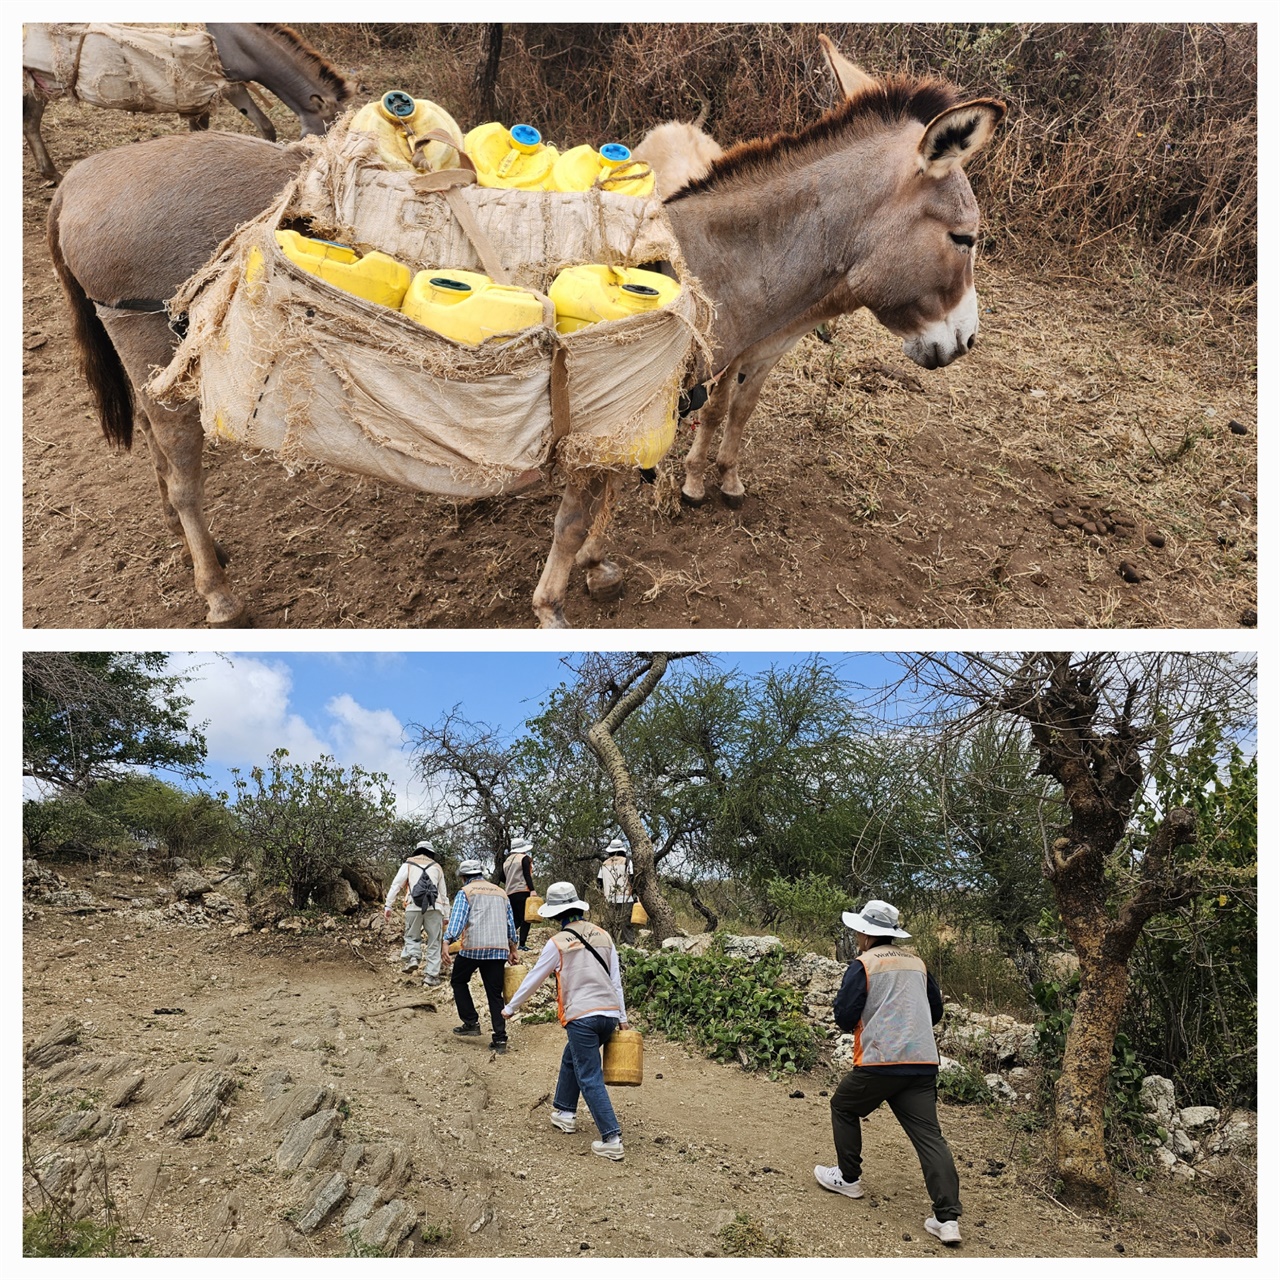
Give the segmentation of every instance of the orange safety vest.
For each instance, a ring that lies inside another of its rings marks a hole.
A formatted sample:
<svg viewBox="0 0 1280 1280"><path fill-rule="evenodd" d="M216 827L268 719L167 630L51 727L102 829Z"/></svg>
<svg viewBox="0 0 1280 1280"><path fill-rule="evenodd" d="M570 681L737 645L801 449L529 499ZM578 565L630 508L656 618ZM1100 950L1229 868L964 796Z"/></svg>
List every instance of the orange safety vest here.
<svg viewBox="0 0 1280 1280"><path fill-rule="evenodd" d="M552 941L560 952L557 974L557 1011L561 1025L585 1016L610 1011L620 1012L618 998L609 972L578 938L565 930L553 936ZM584 920L574 922L573 929L587 939L606 964L610 963L614 944L608 933Z"/></svg>
<svg viewBox="0 0 1280 1280"><path fill-rule="evenodd" d="M927 973L925 963L905 948L881 945L861 954L858 958L867 975L867 999L855 1032L853 1061L855 1066L924 1064L937 1065L939 1060L927 994Z"/></svg>

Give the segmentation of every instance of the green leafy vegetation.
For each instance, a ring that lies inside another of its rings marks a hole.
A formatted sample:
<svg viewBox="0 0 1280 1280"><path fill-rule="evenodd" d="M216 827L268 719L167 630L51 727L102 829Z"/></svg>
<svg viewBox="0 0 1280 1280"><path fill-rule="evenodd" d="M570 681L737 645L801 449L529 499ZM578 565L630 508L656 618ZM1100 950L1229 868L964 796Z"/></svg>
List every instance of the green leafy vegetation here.
<svg viewBox="0 0 1280 1280"><path fill-rule="evenodd" d="M963 1063L939 1072L937 1084L939 1097L954 1103L988 1102L992 1100L991 1090L980 1072L964 1064Z"/></svg>
<svg viewBox="0 0 1280 1280"><path fill-rule="evenodd" d="M58 1207L51 1206L23 1217L23 1257L63 1257L76 1258L121 1256L117 1247L121 1227L117 1224L105 1225L87 1219L71 1220Z"/></svg>
<svg viewBox="0 0 1280 1280"><path fill-rule="evenodd" d="M781 981L782 957L778 951L757 960L726 956L719 944L700 957L664 951L647 954L628 949L623 951L623 975L628 1008L648 1026L672 1038L691 1041L718 1061L740 1060L747 1068L790 1073L809 1069L817 1059L818 1035L803 1015L801 994Z"/></svg>

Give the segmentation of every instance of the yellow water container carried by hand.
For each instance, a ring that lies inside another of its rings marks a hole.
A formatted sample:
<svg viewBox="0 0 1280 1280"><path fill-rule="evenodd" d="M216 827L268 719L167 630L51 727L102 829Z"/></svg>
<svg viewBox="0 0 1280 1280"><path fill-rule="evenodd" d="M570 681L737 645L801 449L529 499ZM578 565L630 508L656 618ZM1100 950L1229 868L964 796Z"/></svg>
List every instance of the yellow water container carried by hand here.
<svg viewBox="0 0 1280 1280"><path fill-rule="evenodd" d="M529 290L498 284L484 274L458 270L423 270L414 277L405 294L402 311L410 319L456 342L475 345L500 334L510 334L545 323L542 299Z"/></svg>
<svg viewBox="0 0 1280 1280"><path fill-rule="evenodd" d="M529 967L523 963L505 966L503 972L503 996L505 1004L510 1002L529 973Z"/></svg>
<svg viewBox="0 0 1280 1280"><path fill-rule="evenodd" d="M382 252L373 251L360 258L351 248L332 242L306 237L293 230L277 230L274 235L282 251L292 262L336 287L371 302L394 309L400 308L412 278L412 270Z"/></svg>
<svg viewBox="0 0 1280 1280"><path fill-rule="evenodd" d="M623 318L666 307L678 297L681 285L664 275L643 269L589 264L563 270L551 285L549 295L555 307L557 331L563 334L571 333L596 322Z"/></svg>
<svg viewBox="0 0 1280 1280"><path fill-rule="evenodd" d="M643 927L649 923L649 917L646 910L641 902L637 900L633 904L630 917L630 925Z"/></svg>
<svg viewBox="0 0 1280 1280"><path fill-rule="evenodd" d="M532 892L526 901L523 918L523 923L534 924L542 923L543 919L538 913L538 909L545 903L545 899Z"/></svg>
<svg viewBox="0 0 1280 1280"><path fill-rule="evenodd" d="M643 1042L640 1033L634 1030L619 1028L613 1032L609 1040L605 1042L603 1053L603 1077L606 1085L623 1086L641 1086L643 1077Z"/></svg>
<svg viewBox="0 0 1280 1280"><path fill-rule="evenodd" d="M402 90L393 90L361 108L351 120L350 130L372 133L377 141L380 156L387 167L394 170L434 170L457 167L459 163L457 150L437 141L422 141L431 130L441 130L454 139L461 139L462 131L451 115L441 107L428 100L415 98Z"/></svg>
<svg viewBox="0 0 1280 1280"><path fill-rule="evenodd" d="M464 150L476 166L478 183L481 187L532 190L552 190L553 171L559 156L557 149L543 142L539 131L531 125L517 124L509 130L499 122L491 122L472 129L464 138Z"/></svg>
<svg viewBox="0 0 1280 1280"><path fill-rule="evenodd" d="M603 190L634 196L648 196L654 192L655 180L651 167L645 162L633 160L628 148L618 143L607 143L598 151L587 145L572 148L561 155L553 170L553 188L561 192L586 191L598 186Z"/></svg>

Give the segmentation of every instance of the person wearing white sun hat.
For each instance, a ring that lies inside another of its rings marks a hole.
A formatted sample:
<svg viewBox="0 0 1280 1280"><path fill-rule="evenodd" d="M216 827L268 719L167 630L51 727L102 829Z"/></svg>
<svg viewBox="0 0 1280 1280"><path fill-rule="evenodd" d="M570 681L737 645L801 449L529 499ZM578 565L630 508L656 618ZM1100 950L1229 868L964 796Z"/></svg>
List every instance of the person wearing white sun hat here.
<svg viewBox="0 0 1280 1280"><path fill-rule="evenodd" d="M581 1095L602 1136L592 1143L592 1153L617 1162L624 1158L620 1127L603 1078L601 1048L617 1028L628 1026L616 946L607 932L582 918L589 909L570 882L551 883L538 914L559 923L561 929L545 944L534 967L501 1013L509 1019L554 971L557 983L557 1013L568 1037L553 1098L550 1123L563 1133L575 1133L577 1104Z"/></svg>
<svg viewBox="0 0 1280 1280"><path fill-rule="evenodd" d="M855 1199L863 1196L861 1121L886 1100L917 1152L934 1211L924 1222L926 1230L947 1245L959 1245L961 1208L958 1173L937 1118L937 1077L939 1056L932 1028L943 1016L941 989L917 955L896 941L912 936L901 928L897 907L874 898L859 912L842 912L843 923L854 931L860 954L849 966L832 1008L838 1027L854 1033L854 1066L836 1088L830 1103L837 1165L814 1167L815 1179L826 1189Z"/></svg>

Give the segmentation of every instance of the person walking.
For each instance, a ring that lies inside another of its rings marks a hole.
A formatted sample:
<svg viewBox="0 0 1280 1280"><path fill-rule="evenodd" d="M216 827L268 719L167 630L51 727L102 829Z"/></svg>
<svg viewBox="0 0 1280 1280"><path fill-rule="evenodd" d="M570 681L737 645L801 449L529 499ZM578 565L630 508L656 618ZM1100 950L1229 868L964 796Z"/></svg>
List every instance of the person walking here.
<svg viewBox="0 0 1280 1280"><path fill-rule="evenodd" d="M445 916L450 907L444 873L429 842L418 841L413 853L402 863L393 880L384 905L384 917L389 923L397 897L404 892L404 942L401 955L404 973L411 973L422 966L424 987L441 985L442 935Z"/></svg>
<svg viewBox="0 0 1280 1280"><path fill-rule="evenodd" d="M505 888L511 907L518 934L518 945L520 950L527 950L527 942L531 924L524 918L529 895L535 891L532 873L531 842L525 839L519 839L511 842L509 854L503 865Z"/></svg>
<svg viewBox="0 0 1280 1280"><path fill-rule="evenodd" d="M503 967L508 963L515 965L517 958L517 938L510 902L503 888L484 879L484 866L478 859L466 859L459 865L459 874L463 882L454 900L444 939L444 946L461 939L463 944L453 965L451 987L463 1023L454 1029L455 1035L471 1037L481 1035L479 1016L469 988L470 978L479 970L487 1000L492 1028L491 1049L505 1054L508 1042L506 1023L503 1014Z"/></svg>
<svg viewBox="0 0 1280 1280"><path fill-rule="evenodd" d="M572 882L558 882L549 886L540 916L555 920L562 927L544 946L534 967L501 1013L509 1019L554 971L557 984L557 1012L567 1038L553 1099L550 1123L563 1133L575 1133L577 1104L581 1095L601 1135L592 1145L593 1154L615 1161L624 1159L621 1130L604 1082L601 1055L602 1046L619 1026L625 1029L628 1025L616 947L608 932L584 920L589 905L580 899Z"/></svg>
<svg viewBox="0 0 1280 1280"><path fill-rule="evenodd" d="M854 1065L835 1090L830 1104L837 1165L814 1167L815 1178L825 1189L853 1198L863 1197L861 1120L887 1101L918 1155L933 1210L923 1226L946 1245L960 1244L959 1218L962 1212L956 1166L937 1119L938 1052L932 1028L942 1018L943 1004L939 986L919 957L896 941L912 936L899 927L899 911L886 901L870 900L860 913L844 912L841 919L854 932L860 955L849 965L832 1009L839 1028L854 1033Z"/></svg>
<svg viewBox="0 0 1280 1280"><path fill-rule="evenodd" d="M631 945L634 940L631 918L635 898L631 879L632 867L627 845L621 838L614 838L605 850L605 858L597 875L597 881L605 902L605 924L609 933L624 945Z"/></svg>

